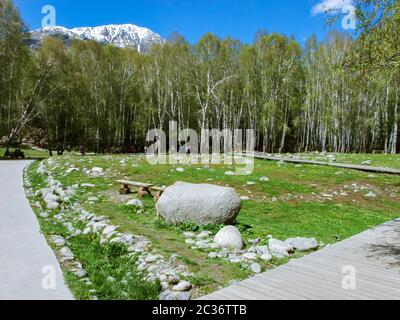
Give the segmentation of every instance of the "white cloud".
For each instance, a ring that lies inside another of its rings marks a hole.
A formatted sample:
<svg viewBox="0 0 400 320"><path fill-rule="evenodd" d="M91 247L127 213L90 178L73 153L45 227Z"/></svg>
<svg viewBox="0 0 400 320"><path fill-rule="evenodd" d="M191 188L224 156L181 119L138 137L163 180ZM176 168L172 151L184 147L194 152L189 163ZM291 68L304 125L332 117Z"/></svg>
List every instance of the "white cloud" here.
<svg viewBox="0 0 400 320"><path fill-rule="evenodd" d="M334 11L343 11L341 10L351 5L353 5L353 0L322 0L317 4L313 6L312 11L311 10L312 15L316 15Z"/></svg>

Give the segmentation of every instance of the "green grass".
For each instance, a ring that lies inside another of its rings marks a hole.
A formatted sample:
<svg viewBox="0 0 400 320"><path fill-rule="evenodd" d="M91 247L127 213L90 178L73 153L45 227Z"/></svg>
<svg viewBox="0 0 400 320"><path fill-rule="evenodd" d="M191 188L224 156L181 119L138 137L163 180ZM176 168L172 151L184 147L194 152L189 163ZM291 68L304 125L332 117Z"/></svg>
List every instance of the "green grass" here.
<svg viewBox="0 0 400 320"><path fill-rule="evenodd" d="M195 296L209 293L235 280L247 278L251 273L237 265L233 265L217 259L207 259L207 252L191 250L184 242L182 232L188 230L198 231L208 229L216 232L221 226L200 227L193 224L172 227L156 217L154 200L148 196L143 199L145 205L144 213L140 214L122 205L134 196L127 196L121 200L118 194L119 187L115 180L123 178L160 185L170 185L178 181L198 183L210 183L235 188L240 195L250 196L251 200L243 202L243 206L237 221L246 241L259 237L266 243L268 234L280 239L299 236L312 237L326 244L331 244L388 221L399 217L400 201L400 181L398 176L380 175L371 178L370 174L357 171L309 165L300 165L289 164L279 167L276 162L256 160L254 173L248 176L229 176L224 173L232 170L232 166L214 165L207 168L199 165L183 166L186 172L181 173L176 171L177 166L161 165L153 166L147 163L143 157L132 155L116 155L114 156L66 156L57 158L54 169L55 177L65 185L72 185L78 183L92 183L96 185L96 189L83 191L76 197L84 204L85 208L99 216L106 216L123 231L144 235L167 257L175 253L180 254L180 261L186 265L195 276L190 279L196 286ZM113 273L114 268L127 263L117 258L112 267L100 258L99 263L105 266L104 276L101 267L92 261L100 249L80 238L79 242L72 247L80 253L79 258L85 262L85 266L95 278L99 272L100 280L93 279L93 283L100 288L106 274L111 273L117 278L121 276L117 273ZM339 192L353 183L364 186L365 190L355 193L348 191L349 196L327 201L316 198L321 193ZM78 168L102 167L105 171L105 178L90 178L81 171L66 175L65 170L72 165ZM122 298L117 292L123 288L113 289L108 286L99 290L101 298ZM288 261L275 260L262 265L264 269L272 268ZM88 197L93 195L100 196L100 202L93 204L84 203ZM378 193L378 198L371 200L363 196L371 189ZM149 294L144 288L129 298L140 298ZM259 182L261 176L268 176L271 182ZM364 158L360 154L352 160L358 162ZM254 186L247 185L248 180L256 182ZM120 160L126 160L126 165L121 164ZM78 297L87 297L83 294Z"/></svg>
<svg viewBox="0 0 400 320"><path fill-rule="evenodd" d="M49 157L49 153L46 151L35 150L26 148L20 148L22 152L24 152L26 158L47 158ZM5 153L6 149L1 147L0 148L0 158L2 158ZM15 148L9 148L10 152L14 152Z"/></svg>

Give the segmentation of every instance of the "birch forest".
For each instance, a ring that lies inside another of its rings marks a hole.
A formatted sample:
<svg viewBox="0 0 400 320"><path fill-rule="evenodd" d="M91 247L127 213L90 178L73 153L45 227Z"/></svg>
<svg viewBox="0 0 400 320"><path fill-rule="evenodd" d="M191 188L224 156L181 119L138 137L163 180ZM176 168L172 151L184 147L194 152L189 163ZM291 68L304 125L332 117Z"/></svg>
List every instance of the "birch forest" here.
<svg viewBox="0 0 400 320"><path fill-rule="evenodd" d="M203 129L255 129L257 133L256 149L270 153L319 151L342 152L379 152L394 153L399 151L400 45L398 33L400 15L397 2L383 1L383 10L388 10L374 25L365 11L363 29L357 38L333 30L322 42L312 35L304 45L285 35L260 31L255 35L253 44L245 44L230 38L221 39L212 34L205 34L196 44L191 44L178 34L171 36L166 44L153 46L145 55L127 47L122 49L98 43L76 40L66 46L60 38L46 38L38 49L29 48L29 34L11 0L0 0L0 136L4 145L17 145L27 139L56 151L82 146L97 153L114 152L138 152L144 150L146 133L155 127L168 131L170 121L177 121L179 129L190 128L199 132Z"/></svg>

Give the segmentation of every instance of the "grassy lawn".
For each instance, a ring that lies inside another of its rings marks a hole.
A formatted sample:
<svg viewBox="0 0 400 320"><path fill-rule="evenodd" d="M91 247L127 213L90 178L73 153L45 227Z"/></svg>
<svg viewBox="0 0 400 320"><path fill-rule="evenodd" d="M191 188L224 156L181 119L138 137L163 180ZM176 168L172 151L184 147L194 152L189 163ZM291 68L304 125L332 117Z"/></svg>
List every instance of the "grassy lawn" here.
<svg viewBox="0 0 400 320"><path fill-rule="evenodd" d="M24 152L26 158L48 158L49 156L49 155L48 151L35 150L31 149L27 149L21 148L21 151ZM1 147L0 148L0 159L5 153L6 149ZM15 148L10 148L10 152L14 152Z"/></svg>
<svg viewBox="0 0 400 320"><path fill-rule="evenodd" d="M121 196L118 194L119 186L114 180L125 179L167 186L179 181L198 183L208 183L235 188L238 193L250 199L244 201L237 223L247 243L249 239L262 238L265 245L268 235L283 240L290 237L315 237L320 243L331 244L388 221L400 217L400 177L385 175L374 175L352 170L340 170L336 168L307 165L286 164L282 166L270 161L256 160L254 172L248 176L232 176L224 174L233 168L227 165L161 165L151 166L143 156L131 155L116 155L114 156L65 156L56 158L56 162L51 169L56 179L66 186L85 183L95 184L97 188L80 192L77 198L89 212L109 218L112 223L121 227L121 230L145 236L167 257L175 253L179 254L181 260L195 275L189 279L196 287L194 297L209 293L228 285L230 281L250 277L250 271L239 266L216 259L207 258L208 253L192 249L184 242L183 231L198 231L205 229L215 232L222 226L199 227L195 225L169 226L156 217L154 200L148 196L143 199L145 205L144 213L139 214L123 205L136 195ZM93 178L83 173L82 168L102 167L105 173L103 177ZM286 262L285 260L273 260L262 265L263 269L269 269ZM366 158L375 158L370 155L354 155L347 157L356 163L362 162ZM99 197L99 202L89 203L86 199L93 196ZM80 170L66 175L66 170L73 166ZM376 198L366 198L366 194L371 191L376 194ZM269 182L260 182L262 176L269 177ZM104 297L121 298L110 293ZM177 172L178 167L184 168L185 172ZM376 159L383 159L382 155L376 155ZM394 159L378 164L394 162ZM87 241L82 239L81 246ZM36 186L41 183L36 179ZM94 273L96 268L91 263ZM133 298L142 296L134 294ZM395 159L399 157L387 156ZM34 175L33 168L30 175ZM247 183L254 182L254 186ZM94 253L88 252L88 256Z"/></svg>

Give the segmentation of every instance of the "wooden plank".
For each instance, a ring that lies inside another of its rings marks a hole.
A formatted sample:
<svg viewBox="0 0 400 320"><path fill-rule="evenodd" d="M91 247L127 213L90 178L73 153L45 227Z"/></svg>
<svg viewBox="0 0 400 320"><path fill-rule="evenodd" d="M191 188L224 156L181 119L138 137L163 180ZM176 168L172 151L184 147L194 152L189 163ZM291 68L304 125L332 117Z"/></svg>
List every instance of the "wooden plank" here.
<svg viewBox="0 0 400 320"><path fill-rule="evenodd" d="M285 300L289 299L332 300L340 299L359 300L400 300L400 268L397 254L384 256L384 261L374 253L372 257L368 248L372 245L392 246L400 249L398 243L400 227L400 218L367 231L331 246L326 247L316 252L299 259L293 259L287 264L244 281L235 286L227 288L209 296L213 298L221 294L232 299L263 299ZM341 287L344 276L342 267L350 264L356 268L356 290L346 290ZM387 258L394 259L395 264L388 263Z"/></svg>
<svg viewBox="0 0 400 320"><path fill-rule="evenodd" d="M388 174L393 174L400 175L400 170L398 169L382 167L378 167L365 165L360 165L339 163L329 162L310 160L300 159L296 159L281 157L268 156L264 154L259 153L255 154L247 155L248 156L254 156L254 158L273 161L281 161L291 163L304 164L308 164L322 166L328 166L346 169L356 170L368 172Z"/></svg>
<svg viewBox="0 0 400 320"><path fill-rule="evenodd" d="M150 190L160 192L165 192L166 188L154 186L152 186L151 188L150 186Z"/></svg>
<svg viewBox="0 0 400 320"><path fill-rule="evenodd" d="M139 182L124 180L117 180L117 184L118 183L122 185L133 186L135 187L150 188L154 186L153 184L148 184Z"/></svg>
<svg viewBox="0 0 400 320"><path fill-rule="evenodd" d="M286 289L289 287L297 292L301 292L306 293L311 295L311 299L316 300L321 299L321 297L337 300L343 299L343 294L342 290L337 290L331 286L329 286L329 290L326 289L326 285L312 277L304 275L296 271L292 270L288 268L284 269L279 269L279 272L271 273L273 272L266 273L264 279L268 281L272 278L280 279L288 284L281 289ZM259 279L260 283L262 278Z"/></svg>
<svg viewBox="0 0 400 320"><path fill-rule="evenodd" d="M355 269L357 278L368 284L377 288L383 288L399 296L400 298L400 279L395 277L400 277L400 274L392 274L388 277L381 273L377 270L371 270L367 267L362 265L362 263L358 263L357 265L353 264ZM307 263L311 264L316 267L322 268L327 271L337 272L341 274L343 266L350 265L352 264L347 261L326 260L322 261L315 258L311 260L303 260L302 265Z"/></svg>
<svg viewBox="0 0 400 320"><path fill-rule="evenodd" d="M335 287L340 288L345 275L340 272L341 270L336 271L329 269L322 268L310 262L306 261L302 261L302 264L295 266L292 263L291 267L300 270L307 270L316 277L320 277L325 278ZM378 299L380 297L383 299L389 299L393 298L393 295L389 294L384 290L378 293L378 289L375 285L370 282L366 281L358 276L356 279L357 285L357 289L352 292L358 292L358 294L374 299Z"/></svg>

